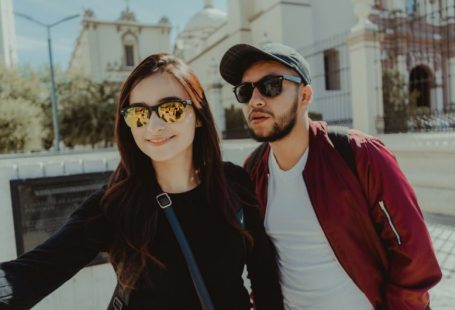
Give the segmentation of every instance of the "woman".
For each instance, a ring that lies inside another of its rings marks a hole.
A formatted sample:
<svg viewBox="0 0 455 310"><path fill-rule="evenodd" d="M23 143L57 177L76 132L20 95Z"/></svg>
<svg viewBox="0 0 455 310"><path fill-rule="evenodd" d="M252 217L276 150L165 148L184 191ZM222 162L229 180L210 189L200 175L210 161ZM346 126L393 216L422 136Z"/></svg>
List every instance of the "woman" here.
<svg viewBox="0 0 455 310"><path fill-rule="evenodd" d="M135 68L123 85L116 115L115 135L120 155L120 163L112 175L107 187L91 196L73 213L68 222L61 230L39 247L15 260L0 265L0 306L7 305L20 309L31 307L67 280L94 258L99 251L106 251L117 274L118 284L110 309L128 305L128 309L202 309L183 256L167 220L154 197L163 192L170 194L175 211L192 249L215 309L250 309L250 301L241 276L246 262L257 309L282 309L282 299L273 251L262 227L249 179L242 169L229 163L223 163L214 122L201 85L192 70L181 61L168 54L157 54L148 57ZM236 215L239 210L244 210L245 230Z"/></svg>

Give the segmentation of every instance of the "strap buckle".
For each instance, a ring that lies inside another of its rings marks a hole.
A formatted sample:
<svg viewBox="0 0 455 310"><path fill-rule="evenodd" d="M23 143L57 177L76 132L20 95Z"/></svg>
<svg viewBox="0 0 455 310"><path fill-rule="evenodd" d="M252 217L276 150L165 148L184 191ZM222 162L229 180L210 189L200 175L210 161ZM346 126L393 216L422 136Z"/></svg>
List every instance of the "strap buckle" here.
<svg viewBox="0 0 455 310"><path fill-rule="evenodd" d="M113 300L113 303L112 303L114 310L120 310L122 309L124 305L122 301L116 296L115 296Z"/></svg>
<svg viewBox="0 0 455 310"><path fill-rule="evenodd" d="M157 194L156 199L159 205L162 209L164 209L171 206L172 204L172 202L170 196L166 193L162 193L158 195Z"/></svg>

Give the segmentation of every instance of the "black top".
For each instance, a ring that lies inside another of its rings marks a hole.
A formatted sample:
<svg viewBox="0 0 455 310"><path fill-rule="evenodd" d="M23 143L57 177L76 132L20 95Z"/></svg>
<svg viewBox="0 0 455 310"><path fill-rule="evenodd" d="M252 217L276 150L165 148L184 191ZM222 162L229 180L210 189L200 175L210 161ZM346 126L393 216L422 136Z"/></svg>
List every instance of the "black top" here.
<svg viewBox="0 0 455 310"><path fill-rule="evenodd" d="M190 245L216 310L250 309L249 296L242 279L243 268L246 263L257 309L283 309L282 298L274 255L273 247L266 235L256 207L244 206L245 227L254 238L254 246L248 249L242 236L228 224L216 207L208 205L202 184L192 190L184 193L170 194L175 212ZM94 222L93 218L102 213L99 202L104 192L99 191L86 200L71 216L67 223L53 236L35 249L12 261L0 264L0 309L26 309L30 308L70 278L88 263L101 251L105 251L109 248L112 229L104 216L98 216ZM161 269L153 263L149 264L139 279L135 289L130 294L129 309L202 309L184 259L178 244L164 213L159 211L157 233L151 247L155 256L166 265L166 269ZM241 168L229 163L225 163L225 172L229 182L236 191L245 190L252 192L253 187L246 173Z"/></svg>

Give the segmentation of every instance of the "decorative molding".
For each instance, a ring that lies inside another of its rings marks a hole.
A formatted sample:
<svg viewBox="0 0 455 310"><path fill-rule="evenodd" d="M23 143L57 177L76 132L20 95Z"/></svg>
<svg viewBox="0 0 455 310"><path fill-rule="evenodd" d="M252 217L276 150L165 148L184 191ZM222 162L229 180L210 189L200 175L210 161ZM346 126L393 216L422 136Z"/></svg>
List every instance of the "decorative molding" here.
<svg viewBox="0 0 455 310"><path fill-rule="evenodd" d="M371 14L372 10L371 1L369 0L352 0L352 1L354 8L354 14L357 18L358 20L357 24L353 27L352 26L351 32L356 32L364 30L376 30L377 28L378 27L369 20L369 15Z"/></svg>

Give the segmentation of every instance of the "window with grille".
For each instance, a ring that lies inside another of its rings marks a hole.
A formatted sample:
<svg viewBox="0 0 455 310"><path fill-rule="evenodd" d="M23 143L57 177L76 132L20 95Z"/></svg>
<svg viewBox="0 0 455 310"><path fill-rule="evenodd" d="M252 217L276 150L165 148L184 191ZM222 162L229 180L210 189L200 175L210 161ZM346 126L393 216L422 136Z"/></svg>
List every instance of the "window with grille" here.
<svg viewBox="0 0 455 310"><path fill-rule="evenodd" d="M128 66L134 66L134 47L131 45L126 45L124 46L125 52L125 65Z"/></svg>
<svg viewBox="0 0 455 310"><path fill-rule="evenodd" d="M339 52L335 49L330 49L325 51L324 52L324 64L325 82L325 86L326 90L341 90L340 79L340 67Z"/></svg>

